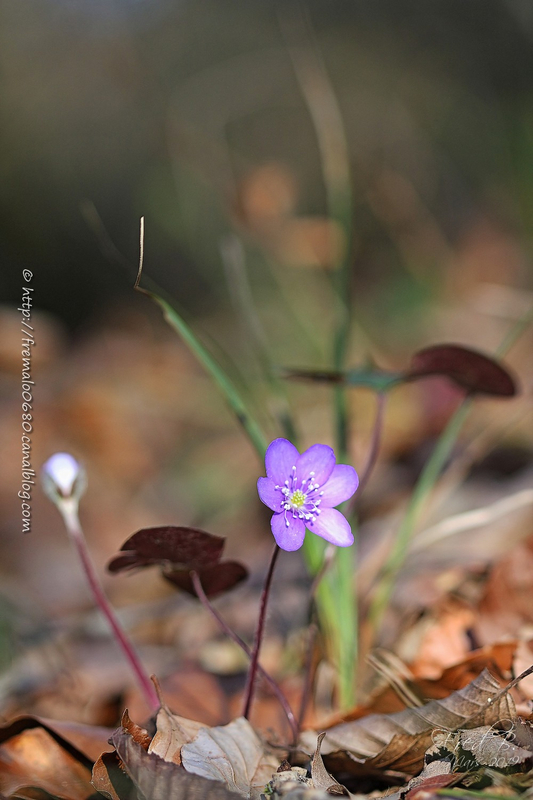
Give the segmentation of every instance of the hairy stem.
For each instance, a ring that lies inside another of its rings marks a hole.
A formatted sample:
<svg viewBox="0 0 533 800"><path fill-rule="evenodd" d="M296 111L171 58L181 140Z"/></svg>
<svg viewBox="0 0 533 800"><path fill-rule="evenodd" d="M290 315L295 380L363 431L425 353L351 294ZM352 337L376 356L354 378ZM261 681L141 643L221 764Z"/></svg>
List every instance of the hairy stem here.
<svg viewBox="0 0 533 800"><path fill-rule="evenodd" d="M153 685L145 671L133 646L122 627L115 613L106 596L89 553L81 525L79 520L77 502L73 500L63 500L57 504L70 537L76 548L94 599L109 623L116 641L123 652L132 669L146 701L152 711L157 711L160 706L159 700Z"/></svg>
<svg viewBox="0 0 533 800"><path fill-rule="evenodd" d="M251 659L252 657L252 650L240 636L234 631L229 626L213 605L205 593L199 575L195 571L191 571L191 578L198 598L207 611L212 615L226 635ZM296 718L287 699L276 682L264 668L257 662L257 671L264 679L268 684L277 698L285 713L293 735L294 742L296 742L298 734L298 726Z"/></svg>
<svg viewBox="0 0 533 800"><path fill-rule="evenodd" d="M279 546L276 543L271 559L261 597L259 615L251 657L251 661L247 678L243 716L248 720L253 697L258 663L259 653L263 637L267 606L275 567L280 550Z"/></svg>

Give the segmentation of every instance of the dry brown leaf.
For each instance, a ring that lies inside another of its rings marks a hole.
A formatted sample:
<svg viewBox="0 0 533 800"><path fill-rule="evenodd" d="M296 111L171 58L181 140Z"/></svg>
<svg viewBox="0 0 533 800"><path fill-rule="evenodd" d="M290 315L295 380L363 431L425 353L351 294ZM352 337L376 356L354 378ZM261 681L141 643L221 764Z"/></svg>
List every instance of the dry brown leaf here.
<svg viewBox="0 0 533 800"><path fill-rule="evenodd" d="M450 760L438 760L431 762L425 766L421 774L410 781L407 787L407 792L405 795L405 800L414 800L418 795L421 800L427 799L428 793L434 795L438 789L446 788L460 782L464 773L452 773L452 766Z"/></svg>
<svg viewBox="0 0 533 800"><path fill-rule="evenodd" d="M135 742L141 745L143 749L148 750L152 739L147 730L134 723L129 716L128 710L126 708L122 715L121 724L125 732L132 736Z"/></svg>
<svg viewBox="0 0 533 800"><path fill-rule="evenodd" d="M354 772L359 772L355 765L364 765L365 771L390 770L408 774L416 774L423 762L424 753L431 744L431 733L436 727L448 730L477 727L484 724L490 725L501 719L514 718L515 714L513 701L507 693L496 696L501 688L498 681L485 669L472 683L443 699L431 701L420 708L408 709L388 715L371 715L352 722L340 724L327 731L322 750L324 755L335 755L337 762L340 756L344 766L352 766ZM302 748L313 751L316 745L316 734L310 731L302 734Z"/></svg>
<svg viewBox="0 0 533 800"><path fill-rule="evenodd" d="M496 564L492 568L479 604L478 613L474 634L481 643L488 644L499 638L514 636L518 638L533 624L533 608L531 604L531 583L533 579L533 539L531 538L511 549L509 553Z"/></svg>
<svg viewBox="0 0 533 800"><path fill-rule="evenodd" d="M224 724L231 719L227 698L216 678L212 675L192 665L186 665L164 679L162 687L167 705L179 711L180 716L202 722L207 726ZM144 705L140 703L138 692L132 692L127 695L125 704L130 710L130 716L135 719L142 719L146 712Z"/></svg>
<svg viewBox="0 0 533 800"><path fill-rule="evenodd" d="M471 753L479 765L504 769L521 764L533 758L533 752L514 743L512 729L509 734L511 738L507 738L505 733L490 726L484 726L466 731L460 731L460 742L462 749Z"/></svg>
<svg viewBox="0 0 533 800"><path fill-rule="evenodd" d="M181 750L183 745L193 741L200 729L205 728L205 724L173 714L164 703L158 713L156 721L156 732L148 748L148 752L157 755L165 761L181 764Z"/></svg>
<svg viewBox="0 0 533 800"><path fill-rule="evenodd" d="M512 668L516 645L516 641L508 641L484 647L471 652L463 661L444 670L439 678L435 681L419 680L417 684L423 692L426 697L439 698L464 687L475 679L483 670L488 669L491 673L504 678L509 676ZM515 668L515 674L521 672Z"/></svg>
<svg viewBox="0 0 533 800"><path fill-rule="evenodd" d="M92 783L95 789L108 800L139 800L138 794L132 781L121 767L116 751L111 753L103 753L97 760L94 765L92 772Z"/></svg>
<svg viewBox="0 0 533 800"><path fill-rule="evenodd" d="M122 729L118 729L112 736L113 745L128 775L142 796L151 800L168 800L172 798L176 800L240 800L241 795L228 790L222 783L187 773L181 766L164 761L153 753L149 754Z"/></svg>
<svg viewBox="0 0 533 800"><path fill-rule="evenodd" d="M86 755L89 759L94 760L106 749L111 750L109 743L109 739L114 729L98 726L93 726L75 722L67 721L58 721L45 718L41 718L48 728L56 732Z"/></svg>
<svg viewBox="0 0 533 800"><path fill-rule="evenodd" d="M42 790L62 800L84 800L94 793L90 781L90 770L91 762L79 751L59 735L32 717L17 720L0 730L0 791L8 795L30 787Z"/></svg>
<svg viewBox="0 0 533 800"><path fill-rule="evenodd" d="M247 720L241 717L222 727L202 728L192 743L183 746L181 752L182 764L188 772L213 780L221 781L231 790L246 798L258 798L262 790L278 767L279 759L266 752L260 740Z"/></svg>
<svg viewBox="0 0 533 800"><path fill-rule="evenodd" d="M465 658L471 649L471 643L468 637L468 632L472 627L475 621L475 614L471 608L461 604L457 601L448 599L441 607L436 609L432 614L432 619L421 639L415 661L410 666L412 672L415 677L430 679L436 679L442 674L443 670L460 662Z"/></svg>
<svg viewBox="0 0 533 800"><path fill-rule="evenodd" d="M332 777L326 769L320 751L321 745L326 733L324 731L318 736L316 749L311 764L311 775L314 787L321 790L325 790L328 794L333 795L348 796L348 791Z"/></svg>

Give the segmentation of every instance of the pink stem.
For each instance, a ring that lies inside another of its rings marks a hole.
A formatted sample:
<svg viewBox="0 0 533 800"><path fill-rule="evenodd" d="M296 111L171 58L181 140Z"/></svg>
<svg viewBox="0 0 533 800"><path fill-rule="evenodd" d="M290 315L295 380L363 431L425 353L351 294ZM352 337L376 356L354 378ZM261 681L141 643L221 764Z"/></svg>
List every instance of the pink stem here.
<svg viewBox="0 0 533 800"><path fill-rule="evenodd" d="M262 641L266 616L266 610L275 566L280 549L276 543L271 559L261 597L258 623L256 630L250 665L247 678L243 716L248 720L254 692L259 653Z"/></svg>
<svg viewBox="0 0 533 800"><path fill-rule="evenodd" d="M213 605L205 593L198 574L192 570L191 576L196 593L199 599L203 605L216 620L228 637L238 645L250 659L252 656L252 650L240 636L232 630ZM258 662L257 667L258 672L268 684L276 696L286 715L295 741L296 742L298 731L297 721L288 701L280 688L273 678L272 678Z"/></svg>
<svg viewBox="0 0 533 800"><path fill-rule="evenodd" d="M87 548L85 538L79 520L76 506L62 502L60 509L69 534L76 547L96 603L108 621L113 631L116 640L132 668L148 705L152 711L158 711L160 704L154 686L145 672L135 650L121 626L115 613L106 596Z"/></svg>

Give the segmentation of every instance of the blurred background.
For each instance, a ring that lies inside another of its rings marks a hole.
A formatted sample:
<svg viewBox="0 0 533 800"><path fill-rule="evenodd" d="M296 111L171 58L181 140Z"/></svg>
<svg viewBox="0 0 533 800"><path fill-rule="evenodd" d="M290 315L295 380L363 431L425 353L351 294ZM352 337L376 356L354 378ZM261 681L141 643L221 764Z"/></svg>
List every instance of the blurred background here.
<svg viewBox="0 0 533 800"><path fill-rule="evenodd" d="M228 537L227 551L260 573L271 545L267 514L256 498L254 482L263 469L208 378L147 298L133 291L139 251L139 217L146 219L144 272L174 299L197 334L212 349L247 396L272 438L280 433L266 400L265 359L277 366L329 368L339 308L333 285L338 262L350 259L352 324L347 363L355 365L371 357L383 368L405 368L414 349L448 340L491 352L533 303L531 272L533 208L533 7L528 0L301 0L1 0L2 124L0 160L0 334L2 458L0 462L0 611L3 714L21 706L79 717L79 697L92 697L109 650L82 650L87 637L103 637L57 513L34 488L32 533L22 537L17 492L20 487L20 303L23 268L33 271L35 415L32 457L35 470L58 448L73 452L89 469L89 489L81 510L88 539L109 592L117 606L142 609L129 620L161 671L185 653L197 655L214 632L197 625L190 605L176 597L155 572L138 577L105 577L105 563L134 530L156 524L193 524ZM459 395L440 380L399 389L389 407L380 464L361 510L372 542L403 500ZM531 332L526 332L507 357L525 392L514 402L482 401L468 436L491 433L472 461L481 464L466 492L455 492L436 519L523 489L531 475ZM331 151L345 153L352 192L351 241L327 211L328 189L317 111L344 126ZM330 387L294 382L287 389L303 445L333 441ZM273 664L297 613L304 622L306 577L299 554L285 560L287 594L279 604ZM375 406L369 392L351 392L351 459L359 470L365 464ZM61 713L43 689L61 675L74 694ZM530 505L511 526L517 540L531 533ZM253 624L239 603L227 610L245 633ZM496 559L508 543L499 527L485 558ZM82 654L65 656L63 638L77 635ZM30 656L53 643L48 662ZM237 596L255 598L253 582ZM506 455L489 461L496 445Z"/></svg>

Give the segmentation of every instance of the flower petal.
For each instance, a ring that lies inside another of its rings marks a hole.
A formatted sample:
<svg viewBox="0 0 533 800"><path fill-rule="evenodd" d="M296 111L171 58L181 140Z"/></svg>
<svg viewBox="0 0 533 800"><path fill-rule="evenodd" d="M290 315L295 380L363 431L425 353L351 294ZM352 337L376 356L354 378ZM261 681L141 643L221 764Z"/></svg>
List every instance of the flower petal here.
<svg viewBox="0 0 533 800"><path fill-rule="evenodd" d="M342 547L346 547L352 545L354 540L349 523L343 515L338 511L332 508L324 508L314 522L307 522L306 525L310 531L337 546Z"/></svg>
<svg viewBox="0 0 533 800"><path fill-rule="evenodd" d="M272 510L279 513L281 510L281 503L283 496L280 490L275 490L275 482L270 478L260 477L257 482L257 488L260 500Z"/></svg>
<svg viewBox="0 0 533 800"><path fill-rule="evenodd" d="M265 461L267 476L273 480L275 484L283 485L285 481L291 474L292 466L296 464L299 457L299 453L295 446L289 441L283 438L278 438L271 442L266 452Z"/></svg>
<svg viewBox="0 0 533 800"><path fill-rule="evenodd" d="M296 473L298 482L309 477L310 472L314 472L314 480L321 487L324 485L330 476L335 465L336 458L333 449L327 445L315 444L300 455L296 464Z"/></svg>
<svg viewBox="0 0 533 800"><path fill-rule="evenodd" d="M358 475L353 467L339 464L335 466L328 480L322 489L323 493L321 507L331 507L336 506L352 497L358 487L359 481Z"/></svg>
<svg viewBox="0 0 533 800"><path fill-rule="evenodd" d="M302 520L297 517L293 517L289 512L287 515L281 513L279 514L274 514L271 520L271 526L274 537L279 547L286 551L292 551L297 550L302 546L305 535L305 526ZM290 524L287 528L286 521Z"/></svg>

